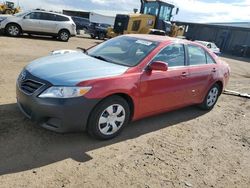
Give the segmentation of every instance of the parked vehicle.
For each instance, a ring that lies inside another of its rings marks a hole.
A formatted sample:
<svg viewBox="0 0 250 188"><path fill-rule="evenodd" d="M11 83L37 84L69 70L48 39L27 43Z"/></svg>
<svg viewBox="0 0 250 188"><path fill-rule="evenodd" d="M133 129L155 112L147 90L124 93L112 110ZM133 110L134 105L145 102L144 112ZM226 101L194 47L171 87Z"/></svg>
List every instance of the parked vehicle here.
<svg viewBox="0 0 250 188"><path fill-rule="evenodd" d="M111 26L112 25L114 25L115 20L115 16L110 15L106 15L93 12L92 12L89 14L89 18L90 22L94 23L98 23L107 24Z"/></svg>
<svg viewBox="0 0 250 188"><path fill-rule="evenodd" d="M167 2L163 0L140 0L141 4L140 12L137 14L138 9L134 9L135 13L131 14L117 14L115 20L113 28L109 28L107 34L108 38L112 38L120 35L127 34L146 34L163 35L167 35L173 37L183 36L185 32L185 25L179 26L171 22L172 18L179 13L179 9L173 3Z"/></svg>
<svg viewBox="0 0 250 188"><path fill-rule="evenodd" d="M220 55L221 54L220 50L221 49L217 47L215 43L211 42L204 41L200 41L196 40L195 42L197 42L205 46L211 50L211 51L217 55Z"/></svg>
<svg viewBox="0 0 250 188"><path fill-rule="evenodd" d="M232 54L239 57L250 57L250 46L246 45L235 45L232 51Z"/></svg>
<svg viewBox="0 0 250 188"><path fill-rule="evenodd" d="M73 16L71 17L73 21L74 21L76 25L76 29L77 31L80 30L85 30L85 31L87 30L90 23L89 19L75 16Z"/></svg>
<svg viewBox="0 0 250 188"><path fill-rule="evenodd" d="M2 4L0 2L0 14L15 14L21 11L21 8L19 7L15 7L15 3L13 2L7 1Z"/></svg>
<svg viewBox="0 0 250 188"><path fill-rule="evenodd" d="M23 33L43 35L52 36L57 38L62 41L68 41L71 36L75 36L76 34L76 26L71 17L56 13L52 12L48 12L44 11L35 10L33 11L24 12L16 14L13 16L6 17L1 19L0 22L0 30L2 30L8 35L14 37L16 37Z"/></svg>
<svg viewBox="0 0 250 188"><path fill-rule="evenodd" d="M101 139L109 139L117 136L130 121L196 104L206 110L211 110L229 81L230 67L206 48L199 44L188 41L163 36L141 35L124 35L104 42L88 50L78 51L70 51L64 50L55 52L51 55L34 61L23 69L17 81L17 102L21 110L28 118L38 121L42 127L59 132L67 132L87 130L91 135Z"/></svg>
<svg viewBox="0 0 250 188"><path fill-rule="evenodd" d="M96 38L101 39L99 40L104 40L107 36L107 32L108 28L112 25L106 24L90 23L88 28L87 33L90 34L91 38L95 39Z"/></svg>

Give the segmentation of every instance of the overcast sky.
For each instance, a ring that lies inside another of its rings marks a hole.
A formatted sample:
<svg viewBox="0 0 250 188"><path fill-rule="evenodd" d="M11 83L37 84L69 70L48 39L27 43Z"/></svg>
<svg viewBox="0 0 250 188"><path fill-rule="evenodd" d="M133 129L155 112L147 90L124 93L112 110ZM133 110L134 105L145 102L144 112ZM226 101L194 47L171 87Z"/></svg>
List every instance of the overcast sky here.
<svg viewBox="0 0 250 188"><path fill-rule="evenodd" d="M167 2L172 2L180 8L179 15L173 19L180 21L205 22L223 22L250 21L250 0L172 0ZM60 11L63 9L76 9L80 10L101 11L109 14L124 13L128 13L133 11L133 8L140 8L140 0L19 0L20 6L24 9L37 8L41 8ZM13 0L14 2L18 2L18 0Z"/></svg>

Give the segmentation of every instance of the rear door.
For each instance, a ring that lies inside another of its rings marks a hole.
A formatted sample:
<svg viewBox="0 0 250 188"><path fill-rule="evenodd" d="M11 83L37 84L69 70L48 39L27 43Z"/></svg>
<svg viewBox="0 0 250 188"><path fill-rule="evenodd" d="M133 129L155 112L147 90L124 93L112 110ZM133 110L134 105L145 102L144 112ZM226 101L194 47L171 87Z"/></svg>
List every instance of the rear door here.
<svg viewBox="0 0 250 188"><path fill-rule="evenodd" d="M57 24L56 19L56 15L51 13L43 13L42 11L40 21L40 26L41 30L40 31L44 33L58 33L56 32Z"/></svg>
<svg viewBox="0 0 250 188"><path fill-rule="evenodd" d="M186 58L184 46L183 44L171 44L163 49L151 62L160 61L168 63L169 69L168 71L146 71L142 74L140 88L140 106L141 114L144 115L151 114L181 106L185 106L187 99L187 85L188 68L186 65Z"/></svg>
<svg viewBox="0 0 250 188"><path fill-rule="evenodd" d="M214 83L217 72L217 66L215 62L211 56L201 47L197 45L191 44L193 45L187 45L188 57L189 70L189 74L188 79L190 87L188 87L188 94L189 98L188 99L190 103L200 103L212 83Z"/></svg>

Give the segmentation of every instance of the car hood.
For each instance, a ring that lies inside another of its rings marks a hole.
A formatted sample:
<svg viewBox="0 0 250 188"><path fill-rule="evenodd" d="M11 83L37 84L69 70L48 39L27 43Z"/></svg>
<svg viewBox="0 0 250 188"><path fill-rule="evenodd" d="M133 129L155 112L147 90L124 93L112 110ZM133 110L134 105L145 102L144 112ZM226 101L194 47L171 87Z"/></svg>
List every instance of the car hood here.
<svg viewBox="0 0 250 188"><path fill-rule="evenodd" d="M93 79L109 77L121 75L127 71L128 67L106 62L89 56L81 52L72 53L53 55L49 56L35 60L24 68L33 75L39 78L47 81L54 85L67 86L72 86L76 85L80 82Z"/></svg>
<svg viewBox="0 0 250 188"><path fill-rule="evenodd" d="M6 18L13 17L13 15L9 15L7 14L5 15L0 15L0 18Z"/></svg>
<svg viewBox="0 0 250 188"><path fill-rule="evenodd" d="M12 15L10 16L5 17L8 22L13 21L18 22L22 20L24 18L18 17Z"/></svg>

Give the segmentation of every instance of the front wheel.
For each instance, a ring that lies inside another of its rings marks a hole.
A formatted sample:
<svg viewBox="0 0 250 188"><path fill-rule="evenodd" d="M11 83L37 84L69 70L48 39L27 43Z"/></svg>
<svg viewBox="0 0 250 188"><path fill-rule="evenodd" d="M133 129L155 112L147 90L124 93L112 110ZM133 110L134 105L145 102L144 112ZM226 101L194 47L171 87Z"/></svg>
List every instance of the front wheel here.
<svg viewBox="0 0 250 188"><path fill-rule="evenodd" d="M124 126L128 124L130 116L130 109L128 103L122 98L118 96L114 96L108 98L101 102L95 107L90 116L88 124L88 133L93 136L99 139L105 140L113 138L119 134L122 130Z"/></svg>
<svg viewBox="0 0 250 188"><path fill-rule="evenodd" d="M62 30L61 32L60 30L58 37L60 41L67 42L68 41L70 37L70 33L66 30Z"/></svg>
<svg viewBox="0 0 250 188"><path fill-rule="evenodd" d="M7 25L6 29L5 29L8 36L16 37L20 35L21 31L21 28L16 24L11 24Z"/></svg>
<svg viewBox="0 0 250 188"><path fill-rule="evenodd" d="M207 110L211 110L213 108L217 101L219 97L221 89L219 85L218 84L214 84L210 89L207 94L203 102L200 106L202 109Z"/></svg>

